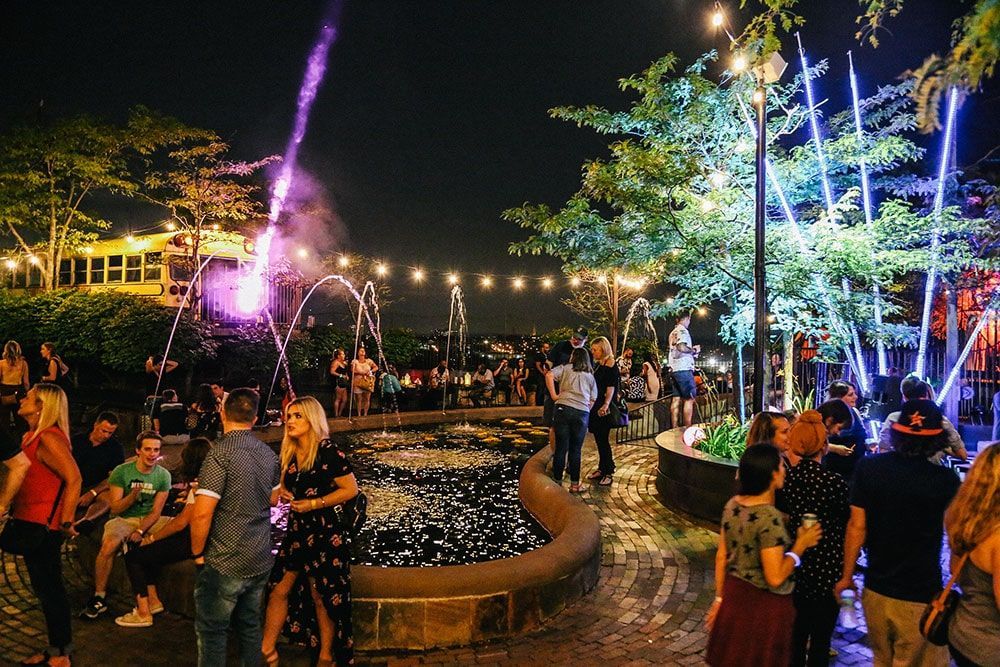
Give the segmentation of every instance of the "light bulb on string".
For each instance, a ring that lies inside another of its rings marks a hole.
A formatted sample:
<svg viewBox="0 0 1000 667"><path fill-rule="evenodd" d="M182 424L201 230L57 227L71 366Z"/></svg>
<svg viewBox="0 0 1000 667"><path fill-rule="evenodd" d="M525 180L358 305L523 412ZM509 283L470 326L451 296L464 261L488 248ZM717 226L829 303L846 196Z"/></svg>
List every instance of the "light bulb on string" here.
<svg viewBox="0 0 1000 667"><path fill-rule="evenodd" d="M753 92L752 100L753 104L758 105L763 104L765 97L764 93L762 89L758 89Z"/></svg>
<svg viewBox="0 0 1000 667"><path fill-rule="evenodd" d="M169 231L175 231L176 227L175 223L171 221L168 221L165 225L166 230Z"/></svg>
<svg viewBox="0 0 1000 667"><path fill-rule="evenodd" d="M581 283L581 281L579 277L575 276L571 278L570 283L571 287L579 287Z"/></svg>
<svg viewBox="0 0 1000 667"><path fill-rule="evenodd" d="M737 54L733 59L732 63L731 68L734 73L741 73L746 70L747 66L747 59L745 55L741 54Z"/></svg>
<svg viewBox="0 0 1000 667"><path fill-rule="evenodd" d="M40 260L37 256L33 255L29 255L28 258L29 263L36 266L40 264Z"/></svg>
<svg viewBox="0 0 1000 667"><path fill-rule="evenodd" d="M349 258L345 255L341 255L338 259L338 264L341 268L345 268L349 266L350 262Z"/></svg>
<svg viewBox="0 0 1000 667"><path fill-rule="evenodd" d="M7 268L10 270L14 270L17 266L17 262L15 260L11 259L7 259L5 263Z"/></svg>
<svg viewBox="0 0 1000 667"><path fill-rule="evenodd" d="M451 285L457 285L459 282L459 278L457 274L453 273L449 273L447 279L448 277L448 283Z"/></svg>
<svg viewBox="0 0 1000 667"><path fill-rule="evenodd" d="M419 268L413 269L412 276L413 280L418 283L422 282L424 278L424 272Z"/></svg>
<svg viewBox="0 0 1000 667"><path fill-rule="evenodd" d="M492 278L489 276L484 276L481 281L482 288L489 288L492 286L493 282Z"/></svg>
<svg viewBox="0 0 1000 667"><path fill-rule="evenodd" d="M381 277L385 277L388 273L389 269L387 264L383 263L376 264L376 273Z"/></svg>
<svg viewBox="0 0 1000 667"><path fill-rule="evenodd" d="M712 15L711 20L713 26L717 28L722 26L724 20L724 16L720 8L716 8Z"/></svg>
<svg viewBox="0 0 1000 667"><path fill-rule="evenodd" d="M299 248L297 251L297 256L301 259L306 259L309 257L309 253L308 249L303 247L304 248Z"/></svg>
<svg viewBox="0 0 1000 667"><path fill-rule="evenodd" d="M552 279L548 277L544 277L542 280L542 287L545 289L550 289L553 287L553 283Z"/></svg>
<svg viewBox="0 0 1000 667"><path fill-rule="evenodd" d="M521 290L524 286L524 281L522 277L517 277L512 280L512 285L515 290Z"/></svg>

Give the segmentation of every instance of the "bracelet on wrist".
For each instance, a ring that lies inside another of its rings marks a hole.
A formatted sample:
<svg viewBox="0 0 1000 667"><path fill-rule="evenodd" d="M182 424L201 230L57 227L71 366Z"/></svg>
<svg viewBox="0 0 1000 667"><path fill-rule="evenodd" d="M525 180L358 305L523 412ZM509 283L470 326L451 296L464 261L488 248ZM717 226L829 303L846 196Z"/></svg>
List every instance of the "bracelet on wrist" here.
<svg viewBox="0 0 1000 667"><path fill-rule="evenodd" d="M99 494L98 493L95 489L92 489L88 492L91 494L96 498Z"/></svg>
<svg viewBox="0 0 1000 667"><path fill-rule="evenodd" d="M801 565L801 559L796 553L792 551L785 552L785 556L789 557L793 559L795 568L799 568Z"/></svg>
<svg viewBox="0 0 1000 667"><path fill-rule="evenodd" d="M716 603L721 603L723 599L723 597L721 596L715 596L714 601Z"/></svg>

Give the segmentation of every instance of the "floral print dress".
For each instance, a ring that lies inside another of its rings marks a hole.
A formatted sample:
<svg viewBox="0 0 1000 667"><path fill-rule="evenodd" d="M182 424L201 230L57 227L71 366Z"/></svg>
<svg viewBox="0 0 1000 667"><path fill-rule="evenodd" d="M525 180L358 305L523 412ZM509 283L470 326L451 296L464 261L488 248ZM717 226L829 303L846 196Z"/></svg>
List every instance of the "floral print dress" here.
<svg viewBox="0 0 1000 667"><path fill-rule="evenodd" d="M279 549L271 577L271 587L279 582L287 571L301 573L290 593L285 632L292 642L307 645L318 651L320 641L314 603L308 588L312 580L335 627L333 651L337 666L353 664L353 646L351 616L349 533L340 524L331 506L303 513L289 511L287 532ZM310 470L300 471L294 458L289 463L283 475L284 487L297 499L318 498L332 493L337 487L335 479L352 473L353 469L343 452L328 439L319 444L315 462Z"/></svg>

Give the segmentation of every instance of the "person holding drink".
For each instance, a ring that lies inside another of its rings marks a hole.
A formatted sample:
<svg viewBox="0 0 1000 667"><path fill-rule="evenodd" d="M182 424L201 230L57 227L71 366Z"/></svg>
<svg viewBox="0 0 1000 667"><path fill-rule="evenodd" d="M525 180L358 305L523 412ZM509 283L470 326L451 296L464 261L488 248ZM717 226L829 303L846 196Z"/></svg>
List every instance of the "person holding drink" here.
<svg viewBox="0 0 1000 667"><path fill-rule="evenodd" d="M786 472L779 450L770 444L746 448L739 464L738 493L725 504L715 565L716 597L706 619L710 632L705 661L712 666L734 666L785 665L791 663L793 626L795 613L792 594L795 584L791 577L801 564L805 552L820 543L823 531L819 524L798 527L794 542L790 539L781 513L775 506L775 491L784 485Z"/></svg>
<svg viewBox="0 0 1000 667"><path fill-rule="evenodd" d="M804 554L792 597L796 612L792 636L792 666L828 665L832 634L838 617L838 605L832 591L841 574L844 537L849 516L848 487L842 476L823 467L822 461L827 449L827 431L820 413L814 410L804 411L788 433L788 448L798 462L788 473L777 504L778 509L787 514L789 531L796 531L800 526L806 530L818 523L823 526L823 536L817 546Z"/></svg>

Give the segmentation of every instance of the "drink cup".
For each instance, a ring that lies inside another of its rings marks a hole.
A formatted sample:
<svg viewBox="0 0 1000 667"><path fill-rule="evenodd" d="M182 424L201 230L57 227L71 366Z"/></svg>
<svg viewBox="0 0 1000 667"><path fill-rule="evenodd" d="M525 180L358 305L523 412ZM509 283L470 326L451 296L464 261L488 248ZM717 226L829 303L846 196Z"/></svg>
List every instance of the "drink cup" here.
<svg viewBox="0 0 1000 667"><path fill-rule="evenodd" d="M818 523L818 518L816 514L812 513L805 513L802 517L801 525L805 528L810 528Z"/></svg>

